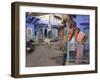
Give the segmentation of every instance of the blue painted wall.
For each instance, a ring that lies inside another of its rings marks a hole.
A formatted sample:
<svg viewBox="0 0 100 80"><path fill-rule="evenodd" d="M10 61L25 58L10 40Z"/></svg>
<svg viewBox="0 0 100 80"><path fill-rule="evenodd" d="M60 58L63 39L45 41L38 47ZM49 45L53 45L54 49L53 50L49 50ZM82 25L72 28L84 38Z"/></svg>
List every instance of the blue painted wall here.
<svg viewBox="0 0 100 80"><path fill-rule="evenodd" d="M26 30L28 28L32 28L32 37L35 38L35 28L34 24L28 23L26 23Z"/></svg>
<svg viewBox="0 0 100 80"><path fill-rule="evenodd" d="M86 28L86 26L89 27L88 24L90 23L89 20L90 17L87 15L78 15L76 18L76 23L77 27L78 27L82 30L80 31L84 31L84 28ZM87 23L87 25L81 25L81 23Z"/></svg>

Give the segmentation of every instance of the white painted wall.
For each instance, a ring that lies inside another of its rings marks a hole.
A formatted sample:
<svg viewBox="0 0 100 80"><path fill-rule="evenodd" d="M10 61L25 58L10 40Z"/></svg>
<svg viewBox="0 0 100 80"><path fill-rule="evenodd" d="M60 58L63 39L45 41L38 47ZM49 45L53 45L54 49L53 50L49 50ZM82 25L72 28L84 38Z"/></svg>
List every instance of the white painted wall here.
<svg viewBox="0 0 100 80"><path fill-rule="evenodd" d="M1 53L0 58L0 80L17 80L14 78L10 77L11 60L11 2L16 1L26 1L24 0L1 0L0 3L0 11L1 9L0 14L0 55ZM95 74L88 74L72 75L56 76L50 77L46 77L30 78L26 78L16 79L19 80L74 80L72 79L77 80L100 80L100 55L98 54L98 65L99 71L98 71L99 73ZM72 4L81 5L98 6L98 14L100 14L100 0L25 0L28 2L32 2L47 3L62 4ZM98 47L100 48L100 41L100 37L98 37L98 45L99 43ZM100 27L98 27L98 34L100 34ZM98 21L100 21L100 16L98 16ZM97 53L100 53L100 49L97 51L99 52ZM100 23L98 23L98 26L100 26Z"/></svg>

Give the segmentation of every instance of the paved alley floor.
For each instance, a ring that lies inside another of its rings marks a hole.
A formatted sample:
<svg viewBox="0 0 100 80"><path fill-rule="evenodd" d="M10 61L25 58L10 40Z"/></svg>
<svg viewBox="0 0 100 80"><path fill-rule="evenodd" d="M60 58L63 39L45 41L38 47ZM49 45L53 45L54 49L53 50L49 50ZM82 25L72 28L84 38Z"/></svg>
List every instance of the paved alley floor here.
<svg viewBox="0 0 100 80"><path fill-rule="evenodd" d="M51 47L52 48L47 48L46 46L42 45L38 46L37 46L34 52L30 53L27 54L26 59L26 67L30 67L41 66L51 66L62 65L63 63L63 52L59 50L55 49Z"/></svg>
<svg viewBox="0 0 100 80"><path fill-rule="evenodd" d="M31 53L27 53L26 56L26 67L34 67L49 66L58 66L63 65L64 54L63 51L56 49L55 45L57 44L55 43L51 43L51 48L46 47L44 43L42 44L40 44L40 45L36 47L35 51L34 51ZM77 65L73 62L68 62L67 65Z"/></svg>

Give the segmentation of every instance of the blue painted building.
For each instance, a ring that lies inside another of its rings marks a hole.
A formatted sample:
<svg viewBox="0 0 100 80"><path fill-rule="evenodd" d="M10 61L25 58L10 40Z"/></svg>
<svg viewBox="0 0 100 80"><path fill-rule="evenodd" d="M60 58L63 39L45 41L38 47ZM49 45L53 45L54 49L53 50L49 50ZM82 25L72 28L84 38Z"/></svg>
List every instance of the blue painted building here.
<svg viewBox="0 0 100 80"><path fill-rule="evenodd" d="M26 29L27 33L26 31L27 38L26 36L28 42L29 39L33 39L38 35L43 37L47 37L48 31L48 25L50 25L51 26L52 38L54 38L58 37L58 31L57 27L58 29L58 24L56 19L55 19L53 14L52 14L49 20L49 21L42 19L44 18L35 17L37 16L26 15ZM89 37L89 16L87 15L76 15L75 20L77 27L79 27L81 31L82 31L86 32ZM89 38L87 42L89 43ZM57 21L60 22L61 22L61 20Z"/></svg>

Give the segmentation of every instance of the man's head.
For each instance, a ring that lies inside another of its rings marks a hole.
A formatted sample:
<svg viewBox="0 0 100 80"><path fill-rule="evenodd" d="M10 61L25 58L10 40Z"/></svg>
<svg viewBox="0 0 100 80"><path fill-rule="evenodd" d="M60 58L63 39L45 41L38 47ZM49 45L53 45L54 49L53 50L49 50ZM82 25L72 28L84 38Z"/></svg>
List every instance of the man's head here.
<svg viewBox="0 0 100 80"><path fill-rule="evenodd" d="M75 29L76 34L77 33L81 32L80 31L80 30L77 26Z"/></svg>

